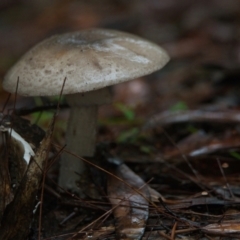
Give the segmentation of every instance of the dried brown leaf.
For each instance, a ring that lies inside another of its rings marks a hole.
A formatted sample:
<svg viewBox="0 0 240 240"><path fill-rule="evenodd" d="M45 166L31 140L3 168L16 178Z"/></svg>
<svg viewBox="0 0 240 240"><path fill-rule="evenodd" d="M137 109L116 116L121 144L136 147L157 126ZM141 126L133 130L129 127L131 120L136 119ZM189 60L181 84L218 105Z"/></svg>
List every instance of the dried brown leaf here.
<svg viewBox="0 0 240 240"><path fill-rule="evenodd" d="M149 199L149 191L148 187L142 179L128 168L124 163L116 168L113 172L115 176L122 179L122 181L112 176L109 177L108 182L108 197L110 201L114 208L113 209L114 216L116 220L116 228L117 234L119 239L135 239L133 240L141 239L144 232L145 231L146 221L148 218L148 214L149 208L147 199Z"/></svg>

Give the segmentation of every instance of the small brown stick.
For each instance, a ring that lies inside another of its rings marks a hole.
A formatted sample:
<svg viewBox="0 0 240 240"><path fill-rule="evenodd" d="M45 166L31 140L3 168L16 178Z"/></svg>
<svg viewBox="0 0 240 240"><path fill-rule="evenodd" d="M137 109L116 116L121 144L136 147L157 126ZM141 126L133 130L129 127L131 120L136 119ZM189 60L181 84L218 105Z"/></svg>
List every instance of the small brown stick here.
<svg viewBox="0 0 240 240"><path fill-rule="evenodd" d="M158 231L158 234L166 239L171 240L173 239L166 234L161 231Z"/></svg>
<svg viewBox="0 0 240 240"><path fill-rule="evenodd" d="M174 240L175 238L176 230L178 222L175 222L171 231L171 239Z"/></svg>
<svg viewBox="0 0 240 240"><path fill-rule="evenodd" d="M16 106L17 92L18 90L19 81L19 77L18 76L17 82L16 89L14 97L14 104L13 109L15 112Z"/></svg>

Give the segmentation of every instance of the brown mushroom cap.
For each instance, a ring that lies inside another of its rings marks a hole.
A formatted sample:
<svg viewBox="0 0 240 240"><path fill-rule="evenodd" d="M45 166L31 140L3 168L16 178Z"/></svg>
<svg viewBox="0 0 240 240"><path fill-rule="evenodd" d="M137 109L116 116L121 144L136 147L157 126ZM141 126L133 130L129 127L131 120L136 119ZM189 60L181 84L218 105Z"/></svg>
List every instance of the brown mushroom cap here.
<svg viewBox="0 0 240 240"><path fill-rule="evenodd" d="M162 48L155 44L139 37L131 34L113 30L103 29L90 29L81 31L69 33L53 36L41 42L30 50L9 70L4 79L3 84L4 89L10 92L15 92L17 81L19 77L18 94L26 96L36 96L59 95L63 82L65 76L67 80L62 94L71 94L81 92L85 92L102 88L149 74L163 67L169 60L168 54Z"/></svg>

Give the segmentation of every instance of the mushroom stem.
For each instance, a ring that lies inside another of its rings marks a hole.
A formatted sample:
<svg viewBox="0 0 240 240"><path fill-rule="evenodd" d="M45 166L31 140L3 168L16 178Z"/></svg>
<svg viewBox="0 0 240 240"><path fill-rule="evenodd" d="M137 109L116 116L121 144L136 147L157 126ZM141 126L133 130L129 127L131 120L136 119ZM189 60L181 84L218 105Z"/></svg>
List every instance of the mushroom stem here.
<svg viewBox="0 0 240 240"><path fill-rule="evenodd" d="M68 148L75 152L76 154L79 153L81 157L82 156L89 157L93 156L95 148L95 142L97 126L97 114L98 106L94 105L92 106L72 107L70 113L70 117L67 130L66 137Z"/></svg>
<svg viewBox="0 0 240 240"><path fill-rule="evenodd" d="M94 154L96 137L97 125L97 119L98 105L109 103L111 100L111 94L109 88L106 88L83 94L77 94L67 95L67 100L70 106L70 113L66 135L66 139L67 145L66 149L70 152L78 156L83 157L92 157ZM61 160L60 170L59 177L59 185L65 189L68 189L79 194L80 196L84 196L81 187L85 183L83 182L88 180L86 167L83 161L76 157L67 153L64 153ZM77 187L77 180L80 184ZM79 176L81 178L79 182Z"/></svg>
<svg viewBox="0 0 240 240"><path fill-rule="evenodd" d="M93 106L89 107L75 107L71 108L70 114L70 118L68 124L66 135L67 146L66 149L70 152L76 155L81 156L93 156L95 145L97 118L97 106ZM76 192L82 191L77 186L77 181L79 181L79 175L83 179L87 179L82 175L85 175L86 169L84 162L78 158L74 156L67 153L64 153L62 157L61 162L59 178L59 185L66 189L70 189ZM80 197L83 194L79 193Z"/></svg>

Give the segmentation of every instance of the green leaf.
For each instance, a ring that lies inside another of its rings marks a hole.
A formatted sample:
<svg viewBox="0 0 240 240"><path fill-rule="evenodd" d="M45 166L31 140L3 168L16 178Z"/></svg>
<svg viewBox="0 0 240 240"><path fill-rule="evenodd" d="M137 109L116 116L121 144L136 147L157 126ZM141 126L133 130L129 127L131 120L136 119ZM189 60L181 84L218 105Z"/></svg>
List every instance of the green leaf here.
<svg viewBox="0 0 240 240"><path fill-rule="evenodd" d="M116 103L115 106L118 110L122 112L126 119L130 121L134 120L135 116L135 114L133 110L129 107L121 103Z"/></svg>
<svg viewBox="0 0 240 240"><path fill-rule="evenodd" d="M240 153L239 153L235 151L231 151L229 152L231 156L239 160L240 160Z"/></svg>
<svg viewBox="0 0 240 240"><path fill-rule="evenodd" d="M149 154L152 152L152 147L144 145L142 146L140 146L140 151L144 153Z"/></svg>
<svg viewBox="0 0 240 240"><path fill-rule="evenodd" d="M134 143L137 139L139 133L139 129L137 128L130 128L132 129L123 132L118 136L117 141L118 142L123 143L127 142Z"/></svg>
<svg viewBox="0 0 240 240"><path fill-rule="evenodd" d="M170 108L171 111L177 111L184 110L188 110L188 107L186 103L182 101L180 101L178 102L171 107Z"/></svg>

